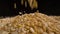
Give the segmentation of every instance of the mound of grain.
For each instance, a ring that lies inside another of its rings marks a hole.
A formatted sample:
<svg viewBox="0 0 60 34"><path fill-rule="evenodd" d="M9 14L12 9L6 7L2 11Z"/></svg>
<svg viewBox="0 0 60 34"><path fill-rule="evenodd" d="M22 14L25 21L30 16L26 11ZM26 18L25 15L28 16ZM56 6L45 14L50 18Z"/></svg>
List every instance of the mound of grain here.
<svg viewBox="0 0 60 34"><path fill-rule="evenodd" d="M0 19L0 34L60 34L60 22L46 15L39 13L33 13L29 14L25 14L21 16L19 15L14 17L8 18Z"/></svg>
<svg viewBox="0 0 60 34"><path fill-rule="evenodd" d="M60 21L60 16L48 16L51 17L59 21Z"/></svg>

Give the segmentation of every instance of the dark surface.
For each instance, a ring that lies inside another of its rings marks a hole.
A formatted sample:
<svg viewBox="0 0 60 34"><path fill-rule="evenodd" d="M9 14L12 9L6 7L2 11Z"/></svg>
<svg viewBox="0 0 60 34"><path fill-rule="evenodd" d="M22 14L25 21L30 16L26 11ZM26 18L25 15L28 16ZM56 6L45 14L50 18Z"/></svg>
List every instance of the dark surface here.
<svg viewBox="0 0 60 34"><path fill-rule="evenodd" d="M15 0L0 0L0 16L13 16L18 14L18 11L17 13L13 6L14 6L13 2L14 4Z"/></svg>
<svg viewBox="0 0 60 34"><path fill-rule="evenodd" d="M21 12L24 13L25 10L26 13L31 13L32 12L32 13L34 12L37 11L34 9L34 10L31 10L29 6L28 7L24 7L24 5L23 6L21 4L19 4L21 0L18 0L16 1L16 0L0 0L0 16L14 16L20 14L18 12ZM37 0L38 3L38 9L41 13L44 13L49 15L60 15L60 2L58 0ZM13 8L13 4L15 2L17 3L17 9L15 9ZM28 12L29 11L29 12ZM33 11L33 12L32 11Z"/></svg>
<svg viewBox="0 0 60 34"><path fill-rule="evenodd" d="M60 2L57 0L38 0L38 4L40 12L43 13L50 15L60 15Z"/></svg>

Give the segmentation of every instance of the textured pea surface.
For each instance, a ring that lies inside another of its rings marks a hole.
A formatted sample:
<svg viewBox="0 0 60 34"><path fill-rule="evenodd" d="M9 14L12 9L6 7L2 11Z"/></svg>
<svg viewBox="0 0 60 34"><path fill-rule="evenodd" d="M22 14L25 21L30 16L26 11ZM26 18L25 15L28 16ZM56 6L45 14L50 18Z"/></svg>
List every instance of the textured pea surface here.
<svg viewBox="0 0 60 34"><path fill-rule="evenodd" d="M0 19L0 34L60 34L60 21L57 20L52 17L50 17L44 14L40 13L29 13L31 14L26 14L19 16L21 15L19 15L12 17L11 17Z"/></svg>

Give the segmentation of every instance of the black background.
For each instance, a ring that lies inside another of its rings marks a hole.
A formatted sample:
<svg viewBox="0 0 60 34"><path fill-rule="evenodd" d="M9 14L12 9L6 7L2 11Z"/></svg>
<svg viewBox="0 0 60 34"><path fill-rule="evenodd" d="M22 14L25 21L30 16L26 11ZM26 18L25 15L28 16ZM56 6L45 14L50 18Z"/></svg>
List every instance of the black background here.
<svg viewBox="0 0 60 34"><path fill-rule="evenodd" d="M60 15L60 4L59 0L41 0L37 1L39 2L39 8L40 12L50 15Z"/></svg>
<svg viewBox="0 0 60 34"><path fill-rule="evenodd" d="M50 15L60 15L60 2L57 0L38 0L39 8L38 8L42 14L43 13ZM15 0L0 0L0 16L7 16L18 15L18 10L16 13L16 11L13 7L13 2L14 4Z"/></svg>

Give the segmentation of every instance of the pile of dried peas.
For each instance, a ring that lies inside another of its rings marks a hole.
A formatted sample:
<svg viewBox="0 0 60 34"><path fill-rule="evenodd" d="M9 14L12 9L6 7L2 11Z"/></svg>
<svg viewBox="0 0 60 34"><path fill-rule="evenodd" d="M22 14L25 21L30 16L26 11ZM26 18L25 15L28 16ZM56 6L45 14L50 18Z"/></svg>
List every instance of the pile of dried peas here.
<svg viewBox="0 0 60 34"><path fill-rule="evenodd" d="M21 16L19 15L14 17L8 18L0 19L0 34L60 34L60 21L58 21L53 18L48 16L41 13L32 13L28 14L25 14Z"/></svg>

